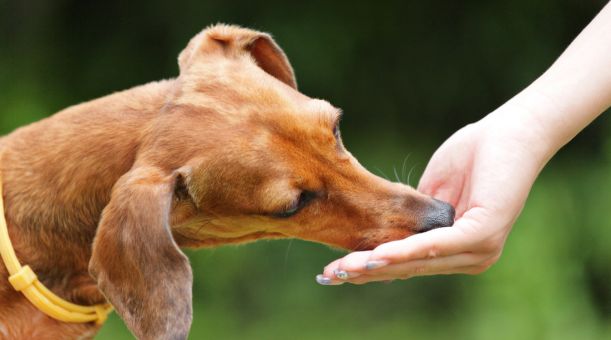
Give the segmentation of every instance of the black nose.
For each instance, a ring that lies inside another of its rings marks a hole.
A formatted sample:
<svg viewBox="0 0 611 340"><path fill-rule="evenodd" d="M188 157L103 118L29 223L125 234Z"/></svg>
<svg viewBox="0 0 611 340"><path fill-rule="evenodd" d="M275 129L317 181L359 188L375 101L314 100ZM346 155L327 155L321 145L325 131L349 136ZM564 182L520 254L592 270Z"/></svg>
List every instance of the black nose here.
<svg viewBox="0 0 611 340"><path fill-rule="evenodd" d="M433 199L432 203L427 210L422 222L421 231L422 232L438 228L452 226L454 222L455 212L454 208L449 204L445 202L439 200Z"/></svg>

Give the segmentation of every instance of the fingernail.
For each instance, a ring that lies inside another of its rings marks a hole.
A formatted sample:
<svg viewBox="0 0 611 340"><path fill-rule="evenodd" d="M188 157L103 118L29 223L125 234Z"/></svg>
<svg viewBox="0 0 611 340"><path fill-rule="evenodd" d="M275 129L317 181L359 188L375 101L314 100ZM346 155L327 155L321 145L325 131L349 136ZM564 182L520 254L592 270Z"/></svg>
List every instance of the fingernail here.
<svg viewBox="0 0 611 340"><path fill-rule="evenodd" d="M349 278L350 276L347 272L342 270L337 270L337 269L333 271L335 276L339 279L341 280L345 280Z"/></svg>
<svg viewBox="0 0 611 340"><path fill-rule="evenodd" d="M373 260L375 261L370 261L366 263L365 267L367 270L371 270L380 268L385 266L389 263L387 261Z"/></svg>
<svg viewBox="0 0 611 340"><path fill-rule="evenodd" d="M331 283L332 283L330 278L327 278L320 274L316 276L316 280L318 284L323 285L331 285Z"/></svg>

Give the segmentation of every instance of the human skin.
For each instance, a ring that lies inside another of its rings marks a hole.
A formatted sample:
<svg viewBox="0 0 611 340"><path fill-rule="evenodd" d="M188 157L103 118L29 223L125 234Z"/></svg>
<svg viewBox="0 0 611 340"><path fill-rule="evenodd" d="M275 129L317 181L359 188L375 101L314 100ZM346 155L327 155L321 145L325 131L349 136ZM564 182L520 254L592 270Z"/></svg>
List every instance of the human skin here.
<svg viewBox="0 0 611 340"><path fill-rule="evenodd" d="M466 126L455 133L435 152L423 174L418 189L424 193L448 202L456 207L455 226L433 230L400 240L385 243L370 251L353 252L327 265L317 279L320 284L335 285L347 282L355 284L441 274L479 274L491 267L500 257L506 239L522 209L535 179L552 156L593 120L611 105L611 4L607 4L548 70L529 86L506 103L479 121Z"/></svg>

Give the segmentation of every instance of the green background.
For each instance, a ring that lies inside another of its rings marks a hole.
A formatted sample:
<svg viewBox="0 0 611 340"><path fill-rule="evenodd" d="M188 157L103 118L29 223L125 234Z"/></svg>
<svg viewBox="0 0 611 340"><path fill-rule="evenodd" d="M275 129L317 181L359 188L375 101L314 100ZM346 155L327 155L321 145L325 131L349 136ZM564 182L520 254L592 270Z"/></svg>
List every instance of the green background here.
<svg viewBox="0 0 611 340"><path fill-rule="evenodd" d="M606 1L579 0L449 1L377 1L373 2L283 1L66 1L0 0L0 132L5 133L76 103L153 80L177 75L176 56L192 35L211 23L228 22L271 32L288 55L296 71L301 91L310 96L327 99L345 111L342 129L345 145L373 172L392 174L409 154L408 167L414 169L409 183L415 185L431 154L454 131L494 110L541 74L600 9ZM195 274L193 339L611 339L611 121L604 114L566 147L548 165L536 183L523 212L507 242L502 259L484 275L417 278L406 281L359 286L319 287L313 279L329 261L343 255L326 247L296 240L264 242L243 246L189 252ZM99 339L132 339L115 314L98 334Z"/></svg>

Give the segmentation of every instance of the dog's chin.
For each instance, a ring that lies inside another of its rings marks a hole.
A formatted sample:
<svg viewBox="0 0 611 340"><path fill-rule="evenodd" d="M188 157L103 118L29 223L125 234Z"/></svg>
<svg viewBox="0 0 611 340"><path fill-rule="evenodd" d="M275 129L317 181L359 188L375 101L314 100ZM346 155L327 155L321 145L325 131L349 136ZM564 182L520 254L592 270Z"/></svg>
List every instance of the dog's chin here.
<svg viewBox="0 0 611 340"><path fill-rule="evenodd" d="M288 237L282 233L262 232L258 232L246 235L235 237L219 237L211 235L194 235L177 231L173 232L174 239L180 247L191 248L205 248L216 247L224 245L248 243L263 239L280 239Z"/></svg>

